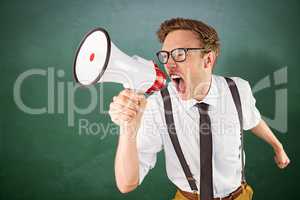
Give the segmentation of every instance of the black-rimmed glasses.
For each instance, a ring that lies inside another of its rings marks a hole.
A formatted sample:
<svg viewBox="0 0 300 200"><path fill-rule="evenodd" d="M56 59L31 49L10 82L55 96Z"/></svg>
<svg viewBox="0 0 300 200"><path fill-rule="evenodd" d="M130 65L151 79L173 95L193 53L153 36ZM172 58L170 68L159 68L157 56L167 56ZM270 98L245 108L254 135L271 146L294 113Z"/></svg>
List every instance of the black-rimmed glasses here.
<svg viewBox="0 0 300 200"><path fill-rule="evenodd" d="M170 51L171 52L165 51L160 51L156 53L158 59L160 63L165 64L167 63L170 56L170 53L175 62L184 62L186 59L186 55L188 51L200 50L201 51L208 51L208 49L204 48L177 48Z"/></svg>

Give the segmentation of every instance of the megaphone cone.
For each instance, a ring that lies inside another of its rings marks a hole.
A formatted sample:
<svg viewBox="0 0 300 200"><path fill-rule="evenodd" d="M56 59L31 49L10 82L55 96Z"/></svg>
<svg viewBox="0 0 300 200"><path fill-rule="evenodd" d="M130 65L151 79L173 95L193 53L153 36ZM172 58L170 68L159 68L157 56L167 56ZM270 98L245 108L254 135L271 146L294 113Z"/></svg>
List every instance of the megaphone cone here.
<svg viewBox="0 0 300 200"><path fill-rule="evenodd" d="M121 83L125 88L129 88L144 93L151 93L165 87L166 81L166 77L162 71L158 67L158 66L151 61L146 60L138 56L131 57L124 53L111 42L108 32L102 28L96 28L87 33L81 42L77 50L74 62L74 75L76 82L84 86L95 84L101 82L112 82Z"/></svg>

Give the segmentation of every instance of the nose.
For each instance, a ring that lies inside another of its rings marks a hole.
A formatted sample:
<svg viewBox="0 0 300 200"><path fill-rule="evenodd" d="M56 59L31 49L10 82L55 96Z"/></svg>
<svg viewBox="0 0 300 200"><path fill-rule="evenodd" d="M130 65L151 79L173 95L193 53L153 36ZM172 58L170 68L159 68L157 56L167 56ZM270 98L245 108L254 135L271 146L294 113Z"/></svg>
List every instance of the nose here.
<svg viewBox="0 0 300 200"><path fill-rule="evenodd" d="M172 57L173 56L170 56L167 63L166 62L165 67L168 69L175 68L176 67L176 63Z"/></svg>

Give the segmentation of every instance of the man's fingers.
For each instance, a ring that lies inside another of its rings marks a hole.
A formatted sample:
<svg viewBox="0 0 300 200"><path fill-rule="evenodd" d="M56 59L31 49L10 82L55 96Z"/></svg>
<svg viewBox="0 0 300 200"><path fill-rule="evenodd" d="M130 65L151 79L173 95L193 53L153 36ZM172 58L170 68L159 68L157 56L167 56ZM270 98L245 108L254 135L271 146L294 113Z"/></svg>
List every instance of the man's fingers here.
<svg viewBox="0 0 300 200"><path fill-rule="evenodd" d="M140 99L140 105L143 110L146 106L147 102L145 97L143 96L145 95L143 95L139 97Z"/></svg>
<svg viewBox="0 0 300 200"><path fill-rule="evenodd" d="M280 169L282 169L288 166L290 162L289 158L282 158L275 156L274 158L275 162Z"/></svg>
<svg viewBox="0 0 300 200"><path fill-rule="evenodd" d="M128 123L134 126L138 126L142 111L144 108L146 104L146 100L144 96L145 95L135 93L134 91L129 89L124 89L126 90L121 91L117 96L113 97L113 101L111 102L109 110L109 114L111 117L112 121L119 125Z"/></svg>
<svg viewBox="0 0 300 200"><path fill-rule="evenodd" d="M126 89L122 91L118 94L121 96L125 96L131 99L131 98L136 99L142 98L140 97L145 95L141 94L139 94L134 91L129 89Z"/></svg>
<svg viewBox="0 0 300 200"><path fill-rule="evenodd" d="M125 105L120 103L121 102L116 101L114 103L113 101L110 105L110 109L111 108L117 111L123 111L124 109L128 109L133 111L134 112L138 112L139 106L138 106L134 104L129 104Z"/></svg>
<svg viewBox="0 0 300 200"><path fill-rule="evenodd" d="M115 98L113 98L113 101L121 105L126 106L130 106L134 108L135 109L137 109L139 106L139 99L137 98L130 97L122 95L119 96Z"/></svg>
<svg viewBox="0 0 300 200"><path fill-rule="evenodd" d="M113 101L110 105L110 114L118 114L125 113L129 116L133 117L137 114L137 110L136 110L133 108L128 107L124 107L124 106L114 102Z"/></svg>

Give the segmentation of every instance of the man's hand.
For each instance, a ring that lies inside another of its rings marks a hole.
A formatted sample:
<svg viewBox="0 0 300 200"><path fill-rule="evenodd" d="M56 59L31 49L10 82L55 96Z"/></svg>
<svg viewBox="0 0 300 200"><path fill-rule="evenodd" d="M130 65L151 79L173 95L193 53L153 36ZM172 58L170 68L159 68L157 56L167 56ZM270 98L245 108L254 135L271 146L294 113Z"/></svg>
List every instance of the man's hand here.
<svg viewBox="0 0 300 200"><path fill-rule="evenodd" d="M283 169L283 168L287 167L287 166L290 162L290 160L287 155L283 148L279 148L281 149L275 151L275 155L274 158L275 162L279 168Z"/></svg>
<svg viewBox="0 0 300 200"><path fill-rule="evenodd" d="M257 126L251 129L252 132L257 136L263 139L264 140L273 147L275 154L274 159L278 167L282 169L286 167L290 162L290 161L287 155L284 150L283 146L282 145L270 129L266 123L262 120L261 120Z"/></svg>
<svg viewBox="0 0 300 200"><path fill-rule="evenodd" d="M145 95L135 93L133 90L128 89L124 89L124 90L120 92L118 96L113 97L113 101L110 105L109 113L111 118L113 122L120 126L122 128L129 129L133 130L129 132L136 132L139 127L141 118L143 113L143 111L146 105L146 100L144 96Z"/></svg>

